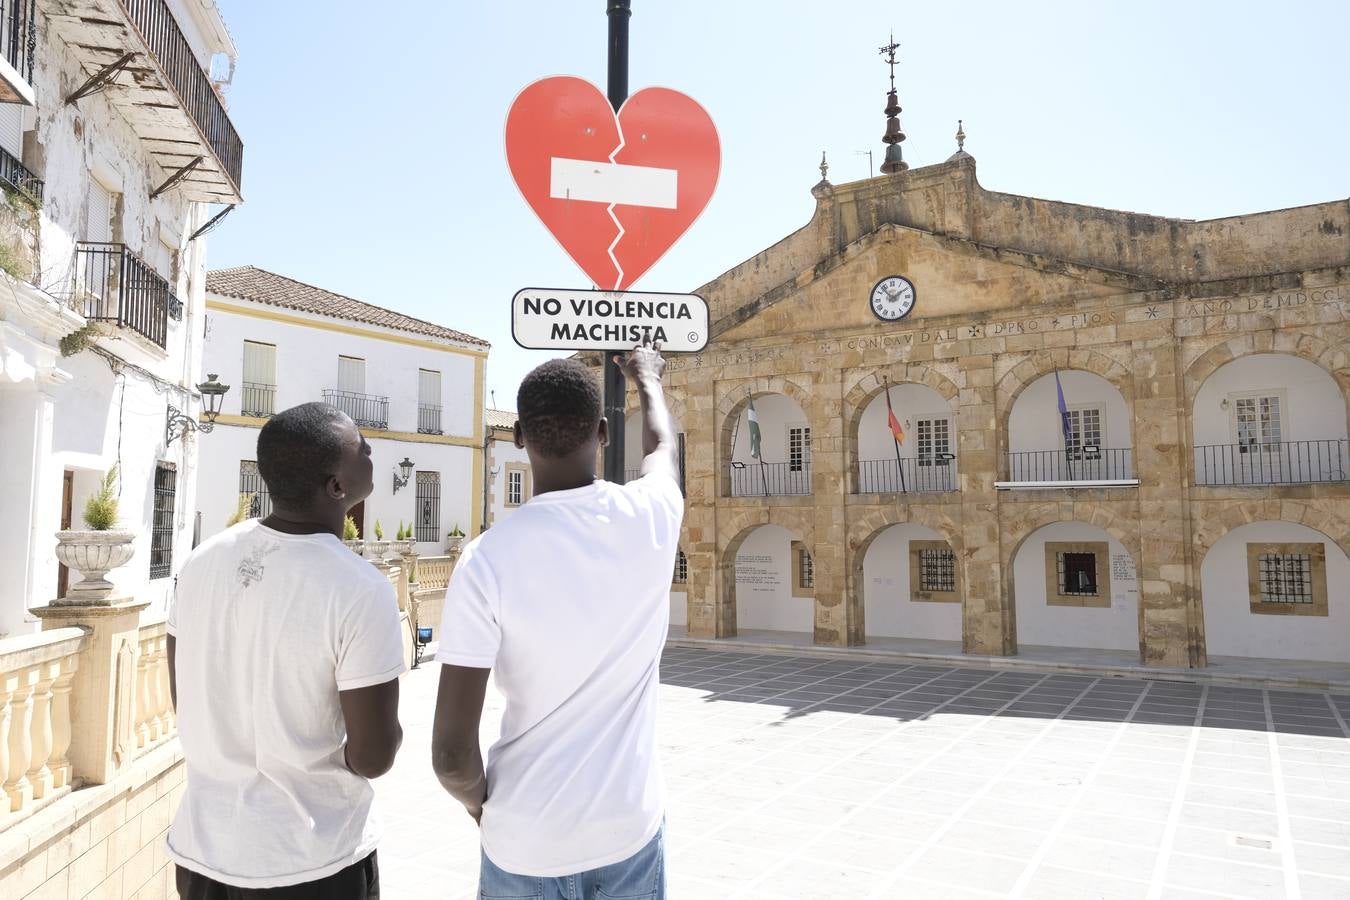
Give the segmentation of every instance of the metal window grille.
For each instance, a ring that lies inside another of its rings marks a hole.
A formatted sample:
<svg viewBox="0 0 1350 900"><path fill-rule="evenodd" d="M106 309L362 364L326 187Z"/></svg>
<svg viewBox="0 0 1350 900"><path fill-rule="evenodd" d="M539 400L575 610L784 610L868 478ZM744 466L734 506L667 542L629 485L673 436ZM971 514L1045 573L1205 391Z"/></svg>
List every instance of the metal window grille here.
<svg viewBox="0 0 1350 900"><path fill-rule="evenodd" d="M789 471L794 472L803 471L810 461L810 428L803 426L789 428L788 438L789 450Z"/></svg>
<svg viewBox="0 0 1350 900"><path fill-rule="evenodd" d="M154 479L154 492L152 521L150 579L167 578L172 572L172 554L174 530L176 487L176 469L171 463L157 463Z"/></svg>
<svg viewBox="0 0 1350 900"><path fill-rule="evenodd" d="M239 491L241 497L250 497L248 514L249 518L261 518L271 514L272 504L268 488L261 476L256 461L240 460Z"/></svg>
<svg viewBox="0 0 1350 900"><path fill-rule="evenodd" d="M523 472L517 470L507 472L507 503L513 505L518 505L522 503L523 495Z"/></svg>
<svg viewBox="0 0 1350 900"><path fill-rule="evenodd" d="M1310 556L1306 554L1260 554L1259 559L1260 601L1264 603L1309 604L1313 603L1312 586L1312 568Z"/></svg>
<svg viewBox="0 0 1350 900"><path fill-rule="evenodd" d="M920 590L926 592L955 592L955 568L953 551L947 548L920 549Z"/></svg>
<svg viewBox="0 0 1350 900"><path fill-rule="evenodd" d="M946 454L950 452L950 424L947 418L930 418L917 420L918 444L918 464L922 466L945 465L946 461L937 459L939 454Z"/></svg>
<svg viewBox="0 0 1350 900"><path fill-rule="evenodd" d="M440 526L440 477L438 472L416 472L417 541L422 542L434 542L441 539Z"/></svg>
<svg viewBox="0 0 1350 900"><path fill-rule="evenodd" d="M674 570L673 582L679 584L687 583L688 575L688 563L687 558L682 550L677 550L677 555Z"/></svg>
<svg viewBox="0 0 1350 900"><path fill-rule="evenodd" d="M808 551L804 549L799 549L800 587L805 588L814 588L814 572L813 561Z"/></svg>
<svg viewBox="0 0 1350 900"><path fill-rule="evenodd" d="M1098 596L1096 568L1096 554L1091 552L1057 552L1058 591L1060 596Z"/></svg>

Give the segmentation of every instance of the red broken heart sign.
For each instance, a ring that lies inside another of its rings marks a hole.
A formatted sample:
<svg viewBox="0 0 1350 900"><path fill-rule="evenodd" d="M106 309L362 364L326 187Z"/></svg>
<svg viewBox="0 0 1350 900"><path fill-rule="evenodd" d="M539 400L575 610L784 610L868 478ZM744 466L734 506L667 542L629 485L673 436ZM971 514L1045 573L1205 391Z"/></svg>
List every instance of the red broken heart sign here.
<svg viewBox="0 0 1350 900"><path fill-rule="evenodd" d="M536 81L522 91L511 106L506 123L506 149L510 170L524 198L564 249L601 290L626 290L662 256L705 209L715 187L720 167L720 145L713 122L705 110L690 97L667 88L648 87L630 96L616 116L604 94L595 86L577 77L557 76Z"/></svg>

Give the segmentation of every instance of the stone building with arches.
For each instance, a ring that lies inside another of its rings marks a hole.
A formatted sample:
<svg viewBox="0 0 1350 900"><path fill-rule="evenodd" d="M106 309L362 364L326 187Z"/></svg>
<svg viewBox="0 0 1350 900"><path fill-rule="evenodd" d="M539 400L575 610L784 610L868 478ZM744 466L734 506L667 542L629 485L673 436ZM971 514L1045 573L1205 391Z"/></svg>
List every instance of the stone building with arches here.
<svg viewBox="0 0 1350 900"><path fill-rule="evenodd" d="M704 352L669 359L668 383L681 433L687 509L671 617L693 637L724 638L758 630L795 631L824 646L893 642L997 657L1029 646L1129 651L1149 666L1204 667L1210 655L1350 661L1350 456L1346 430L1350 375L1350 203L1342 201L1207 221L1169 219L988 191L977 182L975 159L960 151L945 163L838 186L820 180L810 223L696 291L710 303L713 336ZM749 411L753 403L761 439L758 457L751 452ZM904 441L894 439L887 418L887 393ZM629 437L627 466L636 470L640 441ZM630 391L630 432L639 413Z"/></svg>

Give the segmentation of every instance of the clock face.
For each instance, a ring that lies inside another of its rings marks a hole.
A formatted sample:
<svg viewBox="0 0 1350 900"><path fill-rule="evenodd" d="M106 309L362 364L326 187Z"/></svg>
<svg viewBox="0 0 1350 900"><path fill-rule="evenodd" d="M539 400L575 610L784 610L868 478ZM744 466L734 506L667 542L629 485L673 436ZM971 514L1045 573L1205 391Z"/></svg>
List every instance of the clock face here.
<svg viewBox="0 0 1350 900"><path fill-rule="evenodd" d="M884 277L872 289L869 299L869 304L874 314L883 321L893 321L903 318L913 309L916 296L914 285L906 277L895 275Z"/></svg>

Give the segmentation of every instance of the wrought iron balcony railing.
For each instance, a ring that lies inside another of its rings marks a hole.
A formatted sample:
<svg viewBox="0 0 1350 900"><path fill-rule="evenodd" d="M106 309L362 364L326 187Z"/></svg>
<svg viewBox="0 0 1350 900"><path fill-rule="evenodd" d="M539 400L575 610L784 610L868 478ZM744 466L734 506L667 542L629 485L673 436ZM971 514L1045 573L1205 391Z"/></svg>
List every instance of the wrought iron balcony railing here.
<svg viewBox="0 0 1350 900"><path fill-rule="evenodd" d="M123 244L82 242L77 244L73 302L87 320L109 322L132 330L161 348L166 347L169 309L174 293L169 283L151 267Z"/></svg>
<svg viewBox="0 0 1350 900"><path fill-rule="evenodd" d="M0 147L0 179L36 202L41 204L46 185L31 172L16 158L4 149Z"/></svg>
<svg viewBox="0 0 1350 900"><path fill-rule="evenodd" d="M389 402L388 398L341 390L324 389L322 393L324 402L336 407L351 417L358 426L383 430L388 428L388 414Z"/></svg>
<svg viewBox="0 0 1350 900"><path fill-rule="evenodd" d="M899 462L894 458L889 459L860 461L858 475L858 493L948 492L957 490L957 481L954 460L902 458Z"/></svg>
<svg viewBox="0 0 1350 900"><path fill-rule="evenodd" d="M755 496L809 495L812 491L810 463L765 463L751 462L742 467L728 466L732 497Z"/></svg>
<svg viewBox="0 0 1350 900"><path fill-rule="evenodd" d="M1215 486L1266 485L1341 482L1350 481L1350 443L1343 439L1320 440L1195 446L1196 485Z"/></svg>
<svg viewBox="0 0 1350 900"><path fill-rule="evenodd" d="M118 0L158 63L185 111L195 124L237 192L241 182L242 158L242 143L226 111L222 101L196 57L165 0Z"/></svg>
<svg viewBox="0 0 1350 900"><path fill-rule="evenodd" d="M1132 452L1131 448L1097 449L1088 447L1066 450L1024 451L1009 453L1009 481L1014 482L1058 482L1120 480L1134 479L1132 467Z"/></svg>
<svg viewBox="0 0 1350 900"><path fill-rule="evenodd" d="M268 417L275 413L275 403L276 385L263 383L243 382L241 392L241 416Z"/></svg>
<svg viewBox="0 0 1350 900"><path fill-rule="evenodd" d="M0 55L31 88L32 83L36 45L36 29L35 0L0 0ZM16 97L6 97L4 102L13 102L20 98Z"/></svg>
<svg viewBox="0 0 1350 900"><path fill-rule="evenodd" d="M442 406L433 404L418 404L418 433L442 435Z"/></svg>

